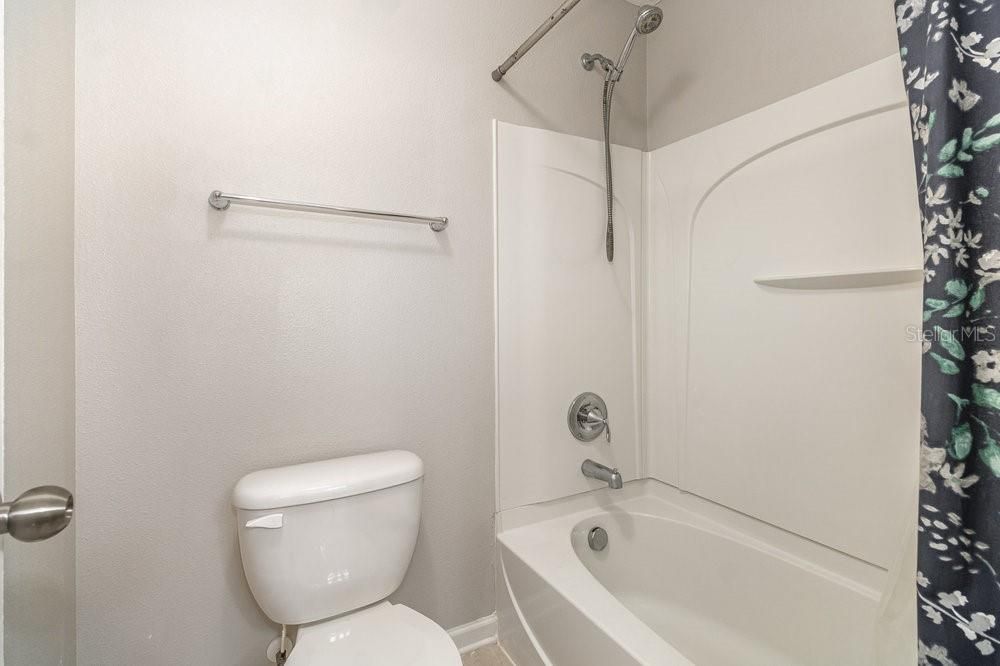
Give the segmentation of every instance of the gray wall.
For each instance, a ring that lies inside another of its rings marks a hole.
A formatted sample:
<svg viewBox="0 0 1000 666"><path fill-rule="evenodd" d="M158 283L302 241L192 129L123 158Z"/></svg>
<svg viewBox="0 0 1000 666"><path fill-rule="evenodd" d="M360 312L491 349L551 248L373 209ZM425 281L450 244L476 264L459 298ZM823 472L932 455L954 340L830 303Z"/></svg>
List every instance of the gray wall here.
<svg viewBox="0 0 1000 666"><path fill-rule="evenodd" d="M647 54L648 84L647 95L648 149L654 149L734 118L895 53L897 49L894 25L893 3L889 0L752 0L665 0L662 4L666 17L662 28L649 38Z"/></svg>
<svg viewBox="0 0 1000 666"><path fill-rule="evenodd" d="M4 229L4 494L10 498L36 485L55 484L74 489L74 411L73 206L74 0L5 0L4 69L4 167L5 210ZM74 536L72 528L48 541L30 544L4 539L4 656L7 666L74 664Z"/></svg>
<svg viewBox="0 0 1000 666"><path fill-rule="evenodd" d="M255 469L393 447L412 449L427 463L422 531L409 573L396 597L449 628L494 611L492 565L494 485L492 118L600 138L600 76L578 67L582 51L618 52L636 10L619 0L587 0L497 86L488 74L545 16L550 7L532 0L433 0L300 0L291 3L268 0L103 0L79 4L77 15L77 245L78 647L80 664L259 664L275 628L260 614L243 580L229 495L238 477ZM390 222L350 222L235 207L225 214L208 209L206 197L212 189L447 215L453 220L446 233ZM617 141L638 147L646 143L642 45L617 95Z"/></svg>

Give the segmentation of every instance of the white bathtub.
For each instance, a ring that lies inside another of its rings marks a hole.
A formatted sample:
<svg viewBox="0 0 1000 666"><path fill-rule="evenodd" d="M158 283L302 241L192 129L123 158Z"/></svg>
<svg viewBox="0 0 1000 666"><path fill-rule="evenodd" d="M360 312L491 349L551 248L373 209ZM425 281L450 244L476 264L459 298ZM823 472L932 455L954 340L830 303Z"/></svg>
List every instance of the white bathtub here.
<svg viewBox="0 0 1000 666"><path fill-rule="evenodd" d="M500 517L498 574L500 641L519 666L629 666L633 665L762 666L862 666L872 663L874 628L886 571L657 482L648 480L629 484L621 491L599 491L551 503L504 512ZM609 546L602 553L589 549L586 536L592 527L603 527L609 535Z"/></svg>

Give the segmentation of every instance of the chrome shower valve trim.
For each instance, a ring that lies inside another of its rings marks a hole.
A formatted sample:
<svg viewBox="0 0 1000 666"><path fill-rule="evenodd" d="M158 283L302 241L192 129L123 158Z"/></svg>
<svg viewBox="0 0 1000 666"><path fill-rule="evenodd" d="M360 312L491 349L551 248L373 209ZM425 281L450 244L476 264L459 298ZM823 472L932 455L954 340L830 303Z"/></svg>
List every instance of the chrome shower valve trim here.
<svg viewBox="0 0 1000 666"><path fill-rule="evenodd" d="M577 440L584 442L591 442L604 433L608 443L611 443L611 433L607 406L602 398L595 393L588 392L578 395L571 403L567 417L569 430Z"/></svg>

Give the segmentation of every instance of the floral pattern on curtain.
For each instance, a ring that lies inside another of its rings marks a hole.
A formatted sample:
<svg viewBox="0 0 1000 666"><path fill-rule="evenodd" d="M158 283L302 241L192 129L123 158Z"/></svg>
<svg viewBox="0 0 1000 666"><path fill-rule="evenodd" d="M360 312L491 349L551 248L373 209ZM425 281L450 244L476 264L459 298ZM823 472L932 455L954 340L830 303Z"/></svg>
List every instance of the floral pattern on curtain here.
<svg viewBox="0 0 1000 666"><path fill-rule="evenodd" d="M920 502L916 591L918 596L918 664L940 666L1000 663L1000 451L1000 181L1000 0L895 0L897 27L912 125L924 248L924 312Z"/></svg>

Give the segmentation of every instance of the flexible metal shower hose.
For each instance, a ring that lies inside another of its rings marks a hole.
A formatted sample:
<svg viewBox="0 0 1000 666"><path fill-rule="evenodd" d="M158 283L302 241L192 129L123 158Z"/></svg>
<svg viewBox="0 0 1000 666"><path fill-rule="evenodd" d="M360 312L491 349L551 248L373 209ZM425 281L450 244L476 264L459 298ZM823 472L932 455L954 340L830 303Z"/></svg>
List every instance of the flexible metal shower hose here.
<svg viewBox="0 0 1000 666"><path fill-rule="evenodd" d="M607 217L606 240L606 256L609 263L614 261L614 235L613 212L613 181L611 155L610 118L612 97L615 83L607 79L604 83L603 96L603 113L605 156L605 169L607 189Z"/></svg>

